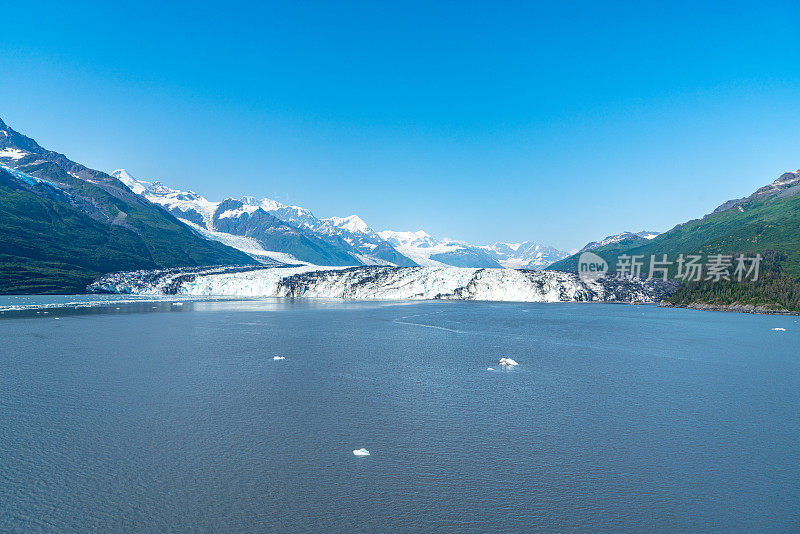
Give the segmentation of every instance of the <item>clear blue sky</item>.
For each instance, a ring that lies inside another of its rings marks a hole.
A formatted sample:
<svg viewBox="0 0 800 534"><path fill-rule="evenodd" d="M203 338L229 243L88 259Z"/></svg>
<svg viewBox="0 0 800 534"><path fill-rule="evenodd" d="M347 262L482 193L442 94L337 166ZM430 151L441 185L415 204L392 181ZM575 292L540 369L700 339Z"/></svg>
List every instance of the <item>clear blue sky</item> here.
<svg viewBox="0 0 800 534"><path fill-rule="evenodd" d="M167 2L42 2L18 3L6 12L0 38L0 116L11 126L89 166L109 171L117 167L216 199L247 194L303 205L321 216L359 214L376 229L424 229L430 233L477 242L535 240L568 249L610 233L644 229L665 230L682 221L702 215L726 199L746 195L786 170L800 168L800 2L575 2L361 2L203 3L176 7Z"/></svg>

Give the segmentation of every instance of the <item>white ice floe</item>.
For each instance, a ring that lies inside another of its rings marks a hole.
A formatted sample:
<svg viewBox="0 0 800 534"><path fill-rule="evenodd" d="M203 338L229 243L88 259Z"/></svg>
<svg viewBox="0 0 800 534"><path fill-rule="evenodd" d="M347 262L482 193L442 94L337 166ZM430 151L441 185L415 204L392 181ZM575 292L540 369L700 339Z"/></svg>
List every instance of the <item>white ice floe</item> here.
<svg viewBox="0 0 800 534"><path fill-rule="evenodd" d="M368 456L371 454L370 453L366 448L363 448L359 449L353 450L353 454L356 456Z"/></svg>
<svg viewBox="0 0 800 534"><path fill-rule="evenodd" d="M501 358L499 362L500 366L508 367L517 366L518 364L516 361L510 358Z"/></svg>
<svg viewBox="0 0 800 534"><path fill-rule="evenodd" d="M784 328L777 327L772 329L774 331L786 331L786 329Z"/></svg>
<svg viewBox="0 0 800 534"><path fill-rule="evenodd" d="M173 302L172 305L175 306L183 306L183 302Z"/></svg>
<svg viewBox="0 0 800 534"><path fill-rule="evenodd" d="M283 356L275 356L274 355L273 360L284 360L287 359Z"/></svg>
<svg viewBox="0 0 800 534"><path fill-rule="evenodd" d="M487 367L486 371L487 370L488 371L492 371L495 369L491 367Z"/></svg>

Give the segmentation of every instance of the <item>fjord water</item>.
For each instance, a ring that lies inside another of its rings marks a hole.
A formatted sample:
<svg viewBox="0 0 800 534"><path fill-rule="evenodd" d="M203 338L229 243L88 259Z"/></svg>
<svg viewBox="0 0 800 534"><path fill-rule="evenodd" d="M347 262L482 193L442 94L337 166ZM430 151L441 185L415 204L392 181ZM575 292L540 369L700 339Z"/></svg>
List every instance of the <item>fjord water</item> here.
<svg viewBox="0 0 800 534"><path fill-rule="evenodd" d="M47 315L6 311L0 320L0 531L41 531L515 531L792 530L800 523L800 324L795 317L759 316L617 305L436 302L393 304L285 301L195 302L183 304L134 302L87 308L51 309ZM501 357L512 357L520 366L505 371L496 364ZM365 447L371 456L357 457L351 451Z"/></svg>

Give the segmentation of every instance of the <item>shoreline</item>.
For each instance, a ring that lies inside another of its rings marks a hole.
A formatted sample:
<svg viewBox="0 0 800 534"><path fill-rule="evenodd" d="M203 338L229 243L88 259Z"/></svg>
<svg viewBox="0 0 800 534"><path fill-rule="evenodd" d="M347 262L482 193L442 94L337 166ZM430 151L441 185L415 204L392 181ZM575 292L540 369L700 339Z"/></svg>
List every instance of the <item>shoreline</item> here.
<svg viewBox="0 0 800 534"><path fill-rule="evenodd" d="M668 308L675 308L690 309L700 311L714 311L736 313L742 313L764 315L782 315L799 316L800 312L784 309L775 309L752 305L730 304L726 305L702 303L680 304L675 304L663 301L658 304L659 307Z"/></svg>

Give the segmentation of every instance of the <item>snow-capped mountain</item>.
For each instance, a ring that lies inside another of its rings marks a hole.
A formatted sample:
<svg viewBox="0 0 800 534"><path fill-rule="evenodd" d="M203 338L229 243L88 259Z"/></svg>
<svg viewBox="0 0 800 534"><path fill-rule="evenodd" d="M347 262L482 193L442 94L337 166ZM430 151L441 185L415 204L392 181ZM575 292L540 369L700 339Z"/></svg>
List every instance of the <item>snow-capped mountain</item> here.
<svg viewBox="0 0 800 534"><path fill-rule="evenodd" d="M192 191L182 191L169 188L160 183L136 179L122 168L111 173L134 192L161 206L205 237L238 248L256 258L334 266L350 265L441 266L481 268L541 269L568 255L553 248L529 242L511 244L498 242L493 245L475 245L451 239L436 239L422 230L415 232L375 231L357 215L319 219L307 208L285 205L272 199L247 197L213 202Z"/></svg>
<svg viewBox="0 0 800 534"><path fill-rule="evenodd" d="M111 173L136 193L161 206L184 222L194 227L204 236L234 246L258 258L265 257L281 261L302 262L320 265L415 265L412 261L400 254L357 216L342 218L319 219L305 208L285 205L271 199L257 199L250 197L213 202L192 191L182 191L166 187L162 183L138 180L124 169L119 169ZM246 242L229 237L231 236L248 238Z"/></svg>
<svg viewBox="0 0 800 534"><path fill-rule="evenodd" d="M372 263L383 264L387 263L399 266L414 266L415 262L401 253L364 222L359 216L353 215L344 218L334 217L323 219L318 219L305 210L304 219L304 226L331 243L344 244L356 250L359 256L366 260L370 259L379 260Z"/></svg>
<svg viewBox="0 0 800 534"><path fill-rule="evenodd" d="M438 240L421 230L416 232L381 231L379 235L392 244L402 253L415 261L418 265L435 266L447 265L462 267L479 267L519 269L543 269L552 263L568 256L569 254L551 247L527 241L522 243L509 243L497 242L492 245L472 245L460 241L448 239Z"/></svg>
<svg viewBox="0 0 800 534"><path fill-rule="evenodd" d="M390 243L401 253L410 258L419 265L426 266L443 266L493 268L502 268L503 266L491 257L489 253L481 247L450 239L438 240L421 230L417 232L399 232L387 230L379 233L380 237Z"/></svg>
<svg viewBox="0 0 800 534"><path fill-rule="evenodd" d="M553 263L569 256L569 252L561 251L553 247L539 244L529 241L519 243L509 243L497 242L490 246L482 246L490 255L494 259L504 267L514 269L543 269Z"/></svg>
<svg viewBox="0 0 800 534"><path fill-rule="evenodd" d="M594 241L589 243L578 252L582 252L617 243L625 240L634 239L652 240L660 234L661 232L643 231L641 232L624 232L619 234L608 236L598 241Z"/></svg>

